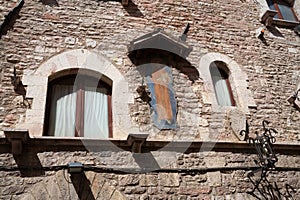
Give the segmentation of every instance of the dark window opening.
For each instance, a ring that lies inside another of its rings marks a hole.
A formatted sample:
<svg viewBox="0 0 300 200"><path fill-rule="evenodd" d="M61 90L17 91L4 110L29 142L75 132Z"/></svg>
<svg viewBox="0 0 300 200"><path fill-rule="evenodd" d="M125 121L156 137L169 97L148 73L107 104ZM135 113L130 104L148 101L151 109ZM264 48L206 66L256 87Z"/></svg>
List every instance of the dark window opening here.
<svg viewBox="0 0 300 200"><path fill-rule="evenodd" d="M91 76L85 75L69 75L54 79L48 83L48 90L46 107L44 135L60 137L71 137L102 138L112 137L112 126L111 91L112 91L111 86L106 83L105 82Z"/></svg>

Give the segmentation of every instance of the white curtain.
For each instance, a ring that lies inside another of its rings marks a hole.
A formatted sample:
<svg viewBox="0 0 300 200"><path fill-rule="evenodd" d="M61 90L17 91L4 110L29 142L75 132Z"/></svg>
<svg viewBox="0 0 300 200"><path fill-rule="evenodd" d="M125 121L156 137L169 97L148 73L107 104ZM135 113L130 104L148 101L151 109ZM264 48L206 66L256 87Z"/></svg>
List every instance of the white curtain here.
<svg viewBox="0 0 300 200"><path fill-rule="evenodd" d="M100 92L101 89L97 89L97 91L93 88L86 87L85 91L84 110L84 137L91 138L108 138L109 134L108 108L108 96L105 94Z"/></svg>
<svg viewBox="0 0 300 200"><path fill-rule="evenodd" d="M212 67L211 69L211 73L214 86L217 99L219 105L224 106L232 106L232 104L230 96L230 92L227 85L226 80L222 75L218 68L216 67Z"/></svg>
<svg viewBox="0 0 300 200"><path fill-rule="evenodd" d="M52 88L52 94L50 115L49 130L49 135L60 137L74 137L75 129L75 125L76 103L76 92L73 91L73 86L63 85L54 85Z"/></svg>

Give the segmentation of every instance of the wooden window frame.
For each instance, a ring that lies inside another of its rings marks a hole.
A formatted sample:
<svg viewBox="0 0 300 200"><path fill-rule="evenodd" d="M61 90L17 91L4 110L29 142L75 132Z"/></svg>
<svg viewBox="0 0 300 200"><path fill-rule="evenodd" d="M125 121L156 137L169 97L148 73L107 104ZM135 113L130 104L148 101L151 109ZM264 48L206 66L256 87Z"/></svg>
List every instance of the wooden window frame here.
<svg viewBox="0 0 300 200"><path fill-rule="evenodd" d="M78 90L76 92L76 101L75 124L75 128L74 137L84 137L84 102L85 96L84 83L80 82L78 86ZM50 119L50 115L46 113L50 113L51 105L52 93L52 89L54 85L65 84L70 85L74 85L75 78L77 78L76 74L70 74L72 75L68 75L61 77L57 78L49 82L48 83L48 89L46 103L46 110L45 115L44 132L43 130L45 136L50 136L49 133ZM112 114L112 96L111 98L112 91L112 87L108 84L105 82L99 79L98 83L97 88L103 87L107 89L108 105L108 121L109 133L108 137L111 138L113 137ZM83 80L88 77L93 78L92 76L86 75L79 75L82 76Z"/></svg>
<svg viewBox="0 0 300 200"><path fill-rule="evenodd" d="M229 75L225 70L218 66L216 66L219 70L223 79L227 82L226 83L228 90L230 98L231 104L231 106L236 106L236 102L235 102L233 93L229 78Z"/></svg>
<svg viewBox="0 0 300 200"><path fill-rule="evenodd" d="M220 73L222 78L223 78L224 81L225 79L226 84L230 99L231 105L232 106L236 106L236 102L234 98L233 91L230 83L229 76L229 72L226 71L229 71L223 68L226 66L222 66L226 64L221 62L222 64L223 65L217 64L220 62L215 62L215 66L209 66L211 67L209 68L216 67ZM215 88L215 83L213 79L212 81L215 92L215 95L218 95L216 94L217 92ZM217 96L216 97L217 101L220 106L223 106L221 105L220 105L218 101ZM211 68L210 70L210 74L211 72ZM212 74L211 75L212 77Z"/></svg>
<svg viewBox="0 0 300 200"><path fill-rule="evenodd" d="M278 3L278 0L268 0L272 2L273 2L275 8L278 14L278 19L283 20L289 21L285 19L284 19L280 9L278 5L279 4L281 3ZM294 16L296 22L297 22L299 21L297 16L294 10L292 5L288 5L290 9Z"/></svg>

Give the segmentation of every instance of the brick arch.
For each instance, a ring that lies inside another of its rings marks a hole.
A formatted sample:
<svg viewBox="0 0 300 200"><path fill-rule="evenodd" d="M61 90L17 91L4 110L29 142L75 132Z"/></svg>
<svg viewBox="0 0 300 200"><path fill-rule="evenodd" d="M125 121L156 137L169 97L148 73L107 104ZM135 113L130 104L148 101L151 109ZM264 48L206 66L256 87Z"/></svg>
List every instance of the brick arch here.
<svg viewBox="0 0 300 200"><path fill-rule="evenodd" d="M248 88L248 78L246 73L242 69L236 62L226 55L219 53L208 53L201 57L198 69L201 77L203 79L206 91L206 94L202 93L203 97L204 103L212 105L212 109L216 111L223 108L218 105L215 94L212 80L209 67L212 62L219 61L225 63L229 71L231 78L230 83L231 81L232 90L234 91L235 97L237 101L237 107L241 108L245 113L249 113L249 107L256 107L254 100L250 91Z"/></svg>
<svg viewBox="0 0 300 200"><path fill-rule="evenodd" d="M24 75L22 79L23 84L27 86L26 98L33 99L32 105L31 109L27 110L26 113L25 123L18 126L29 130L30 135L35 136L42 136L43 132L43 127L44 121L48 79L56 73L65 73L74 69L83 70L94 71L95 73L102 74L107 77L112 81L112 100L113 122L113 126L114 138L126 138L128 132L132 131L136 127L132 127L130 118L128 113L129 113L128 103L133 101L133 94L130 93L128 89L128 83L124 77L113 63L103 56L100 52L83 49L78 49L72 50L65 51L51 57L40 65L37 70L30 75Z"/></svg>
<svg viewBox="0 0 300 200"><path fill-rule="evenodd" d="M68 173L62 170L55 173L56 174L50 177L45 177L42 181L35 184L21 195L20 194L20 199L32 200L39 199L94 199L121 200L125 200L127 199L124 194L119 191L116 187L112 186L108 180L102 174L93 172L85 172L84 177L86 177L86 181L79 180L81 185L74 185L71 180ZM91 183L88 185L84 185L81 183ZM78 188L78 186L82 186L82 188Z"/></svg>

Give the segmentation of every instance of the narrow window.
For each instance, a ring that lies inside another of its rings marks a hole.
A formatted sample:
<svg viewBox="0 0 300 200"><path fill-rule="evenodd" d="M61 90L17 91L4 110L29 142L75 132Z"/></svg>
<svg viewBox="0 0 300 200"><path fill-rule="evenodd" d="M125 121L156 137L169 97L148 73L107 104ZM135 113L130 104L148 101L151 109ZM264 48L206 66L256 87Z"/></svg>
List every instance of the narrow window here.
<svg viewBox="0 0 300 200"><path fill-rule="evenodd" d="M100 138L105 138L112 137L111 92L111 88L108 84L93 77L85 75L70 75L55 79L48 84L48 90L46 114L45 119L45 135L61 137L73 137Z"/></svg>
<svg viewBox="0 0 300 200"><path fill-rule="evenodd" d="M282 0L267 0L268 5L271 10L275 10L279 13L273 18L278 19L280 19L288 21L298 21L298 20L295 13L293 9L293 6L287 2Z"/></svg>
<svg viewBox="0 0 300 200"><path fill-rule="evenodd" d="M216 96L218 104L221 106L235 106L235 103L229 80L229 76L228 69L225 63L217 61L210 64L210 71Z"/></svg>

